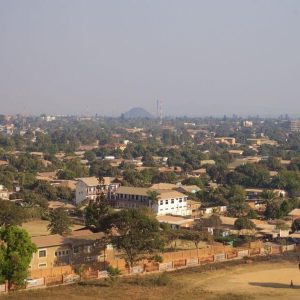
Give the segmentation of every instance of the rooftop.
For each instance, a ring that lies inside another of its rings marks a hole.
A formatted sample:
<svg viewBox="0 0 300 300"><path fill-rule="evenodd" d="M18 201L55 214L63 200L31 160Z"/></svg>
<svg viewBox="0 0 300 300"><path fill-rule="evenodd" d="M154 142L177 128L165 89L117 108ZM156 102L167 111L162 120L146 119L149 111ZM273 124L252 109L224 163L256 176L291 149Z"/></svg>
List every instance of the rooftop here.
<svg viewBox="0 0 300 300"><path fill-rule="evenodd" d="M99 181L97 177L86 177L82 178L79 178L76 180L81 181L84 183L88 186L97 186L99 185ZM103 177L104 183L104 185L108 185L112 183L115 178L113 177Z"/></svg>
<svg viewBox="0 0 300 300"><path fill-rule="evenodd" d="M72 235L66 236L62 236L58 234L52 235L42 236L38 236L32 237L32 242L38 247L36 248L51 247L69 244L79 244L77 243L83 244L91 241L96 240L103 238L105 234L101 232L97 233L94 233L89 230L81 230L79 231L74 231L73 230Z"/></svg>

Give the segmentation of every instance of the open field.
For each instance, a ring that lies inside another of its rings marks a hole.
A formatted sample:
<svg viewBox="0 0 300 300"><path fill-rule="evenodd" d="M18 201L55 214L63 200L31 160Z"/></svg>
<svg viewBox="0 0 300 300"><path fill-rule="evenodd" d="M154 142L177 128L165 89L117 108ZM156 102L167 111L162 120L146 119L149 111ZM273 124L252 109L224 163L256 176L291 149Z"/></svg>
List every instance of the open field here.
<svg viewBox="0 0 300 300"><path fill-rule="evenodd" d="M30 236L49 235L50 233L47 228L48 224L49 226L49 221L45 220L31 220L33 221L29 221L22 224L22 228L23 228L28 231L28 232ZM73 225L72 228L72 230L74 230L82 228L84 226L78 225Z"/></svg>
<svg viewBox="0 0 300 300"><path fill-rule="evenodd" d="M206 267L207 270L198 267L174 272L162 275L153 275L118 279L120 281L112 283L109 281L92 281L81 284L70 285L16 293L6 296L0 297L2 300L25 300L30 299L57 300L66 299L70 300L111 299L126 299L130 300L141 299L179 299L183 300L188 299L226 300L277 299L287 299L292 300L300 299L300 273L296 260L290 260L276 259L271 261L257 262L238 264L234 266L226 264L220 265L214 270L209 270L209 268L216 268L212 265ZM290 288L290 281L293 280L294 288Z"/></svg>

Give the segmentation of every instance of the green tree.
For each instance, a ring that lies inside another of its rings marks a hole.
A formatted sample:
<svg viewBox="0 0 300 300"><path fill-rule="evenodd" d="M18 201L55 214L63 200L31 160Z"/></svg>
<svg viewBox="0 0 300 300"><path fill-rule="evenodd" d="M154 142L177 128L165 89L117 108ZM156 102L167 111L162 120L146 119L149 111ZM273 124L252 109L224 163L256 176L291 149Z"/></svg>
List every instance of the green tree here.
<svg viewBox="0 0 300 300"><path fill-rule="evenodd" d="M264 212L264 216L268 219L278 219L282 217L283 215L283 214L280 208L280 201L278 200L274 200L272 201L267 201L266 208Z"/></svg>
<svg viewBox="0 0 300 300"><path fill-rule="evenodd" d="M28 268L32 258L33 253L37 250L36 246L32 243L30 237L26 231L15 226L9 227L1 227L0 230L0 281L8 280L10 288L13 284L17 286L20 286L24 285L24 281L28 275Z"/></svg>
<svg viewBox="0 0 300 300"><path fill-rule="evenodd" d="M153 190L149 190L147 193L148 198L150 202L150 206L151 206L158 203L159 197L159 193L157 191Z"/></svg>
<svg viewBox="0 0 300 300"><path fill-rule="evenodd" d="M56 209L51 211L50 214L50 223L48 226L48 230L50 230L51 234L56 234L65 235L70 233L71 231L70 226L71 228L72 223L70 218L66 211L62 208L58 208Z"/></svg>
<svg viewBox="0 0 300 300"><path fill-rule="evenodd" d="M138 210L132 209L131 209L118 212L111 215L106 219L106 225L108 229L113 229L112 233L115 232L111 237L112 241L118 249L124 251L125 259L129 267L132 268L136 262L144 257L157 251L162 250L163 246L163 240L160 235L160 229L158 221Z"/></svg>
<svg viewBox="0 0 300 300"><path fill-rule="evenodd" d="M182 184L187 185L195 185L202 189L204 186L204 184L201 178L197 177L190 177L182 181Z"/></svg>
<svg viewBox="0 0 300 300"><path fill-rule="evenodd" d="M50 182L42 181L38 181L34 189L36 193L40 194L41 195L47 199L50 200L56 200L57 198L57 192L56 188L49 183Z"/></svg>
<svg viewBox="0 0 300 300"><path fill-rule="evenodd" d="M220 216L219 216L215 214L211 215L208 219L208 223L210 227L217 228L221 226L222 224L222 222Z"/></svg>
<svg viewBox="0 0 300 300"><path fill-rule="evenodd" d="M85 222L86 226L94 230L99 231L103 230L104 228L104 223L105 219L111 212L111 210L107 202L105 195L103 193L94 201L90 201L88 205L85 209Z"/></svg>
<svg viewBox="0 0 300 300"><path fill-rule="evenodd" d="M9 201L5 200L0 200L0 226L6 226L21 225L24 220L25 220L25 216L24 212L22 208Z"/></svg>
<svg viewBox="0 0 300 300"><path fill-rule="evenodd" d="M258 218L258 214L257 213L254 209L250 209L248 212L247 217L250 219L257 219Z"/></svg>
<svg viewBox="0 0 300 300"><path fill-rule="evenodd" d="M196 248L198 249L199 247L200 242L206 240L207 236L205 232L203 232L192 230L182 230L180 233L180 237L183 239L185 239L193 242Z"/></svg>
<svg viewBox="0 0 300 300"><path fill-rule="evenodd" d="M242 217L237 219L236 219L234 223L234 227L238 230L247 229L251 230L256 228L255 224L251 220L246 217Z"/></svg>
<svg viewBox="0 0 300 300"><path fill-rule="evenodd" d="M234 185L230 190L228 196L229 205L228 208L228 213L232 216L236 217L240 217L245 215L248 213L249 209L249 205L246 203L245 198L245 190L240 186Z"/></svg>
<svg viewBox="0 0 300 300"><path fill-rule="evenodd" d="M300 230L300 218L298 218L294 220L292 224L292 228L291 226L293 232L298 231Z"/></svg>
<svg viewBox="0 0 300 300"><path fill-rule="evenodd" d="M282 220L277 220L276 223L276 229L285 230L289 230L289 225L287 224Z"/></svg>
<svg viewBox="0 0 300 300"><path fill-rule="evenodd" d="M72 191L69 187L65 186L57 186L56 191L58 199L59 198L65 200L72 201L72 200L74 196Z"/></svg>

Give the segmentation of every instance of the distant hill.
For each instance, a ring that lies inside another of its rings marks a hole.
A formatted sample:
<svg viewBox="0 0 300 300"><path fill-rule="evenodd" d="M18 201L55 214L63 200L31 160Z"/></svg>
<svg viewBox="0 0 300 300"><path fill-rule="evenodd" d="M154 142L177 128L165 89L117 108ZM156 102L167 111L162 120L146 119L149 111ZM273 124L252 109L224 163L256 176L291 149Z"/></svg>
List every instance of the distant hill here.
<svg viewBox="0 0 300 300"><path fill-rule="evenodd" d="M149 118L153 118L153 117L149 112L144 109L139 107L135 107L126 112L122 114L122 117L126 119L140 119Z"/></svg>

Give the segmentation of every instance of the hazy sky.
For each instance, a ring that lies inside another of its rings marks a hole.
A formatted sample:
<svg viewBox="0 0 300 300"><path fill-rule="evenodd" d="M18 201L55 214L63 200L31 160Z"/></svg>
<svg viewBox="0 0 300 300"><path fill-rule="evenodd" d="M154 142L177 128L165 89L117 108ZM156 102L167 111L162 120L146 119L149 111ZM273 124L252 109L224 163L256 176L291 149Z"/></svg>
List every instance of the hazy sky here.
<svg viewBox="0 0 300 300"><path fill-rule="evenodd" d="M90 114L117 115L133 106L142 106L154 114L158 97L163 101L165 114L172 115L269 114L287 113L300 115L300 0L293 0L140 0L18 0L0 0L0 113L55 114Z"/></svg>

